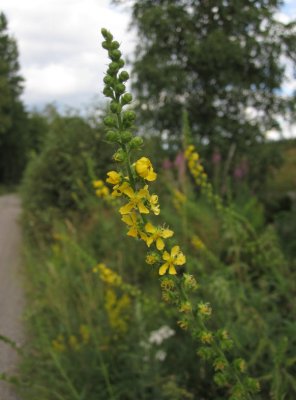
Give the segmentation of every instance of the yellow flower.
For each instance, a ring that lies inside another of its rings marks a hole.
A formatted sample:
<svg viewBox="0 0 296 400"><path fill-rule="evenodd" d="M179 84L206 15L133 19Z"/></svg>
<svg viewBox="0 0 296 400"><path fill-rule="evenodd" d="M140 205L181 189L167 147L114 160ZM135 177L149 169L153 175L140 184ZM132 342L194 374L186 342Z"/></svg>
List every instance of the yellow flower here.
<svg viewBox="0 0 296 400"><path fill-rule="evenodd" d="M101 180L95 180L97 181L93 181L93 187L97 189L100 188L102 188L104 186L104 182Z"/></svg>
<svg viewBox="0 0 296 400"><path fill-rule="evenodd" d="M185 264L186 260L186 258L184 254L180 251L180 247L178 246L174 246L171 251L171 255L166 251L164 252L162 257L166 262L160 267L159 272L160 276L165 274L168 269L170 274L174 275L177 274L175 267L175 264L179 266Z"/></svg>
<svg viewBox="0 0 296 400"><path fill-rule="evenodd" d="M154 194L152 195L151 195L149 199L150 205L150 207L152 211L155 215L159 215L160 213L160 207L158 203L158 196Z"/></svg>
<svg viewBox="0 0 296 400"><path fill-rule="evenodd" d="M105 198L105 197L109 196L109 191L108 187L104 186L102 186L102 187L96 190L96 195L99 197Z"/></svg>
<svg viewBox="0 0 296 400"><path fill-rule="evenodd" d="M135 166L135 167L137 174L146 180L150 181L154 181L157 177L157 174L154 172L153 167L150 160L148 158L144 157L143 157L136 161Z"/></svg>
<svg viewBox="0 0 296 400"><path fill-rule="evenodd" d="M167 229L160 227L154 227L150 222L145 225L145 231L150 234L151 234L147 239L146 244L147 242L148 248L154 242L156 242L156 248L160 251L164 249L165 245L163 239L166 239L172 237L174 233L172 230Z"/></svg>
<svg viewBox="0 0 296 400"><path fill-rule="evenodd" d="M138 237L146 241L147 239L147 235L143 232L141 230L139 226L137 216L135 212L132 212L132 213L124 215L123 214L122 221L124 222L130 227L128 232L127 235L137 238Z"/></svg>
<svg viewBox="0 0 296 400"><path fill-rule="evenodd" d="M121 181L121 176L118 172L114 171L110 171L107 173L108 179L107 177L106 182L111 183L109 184L115 185L119 184Z"/></svg>
<svg viewBox="0 0 296 400"><path fill-rule="evenodd" d="M142 189L141 189L137 192L134 191L130 186L131 185L128 185L124 187L126 188L121 189L122 193L123 193L128 197L130 198L130 201L125 205L120 208L119 211L122 215L128 214L134 209L138 209L139 212L144 214L148 214L149 213L149 209L145 206L144 201L148 199L149 199L149 193L146 186Z"/></svg>

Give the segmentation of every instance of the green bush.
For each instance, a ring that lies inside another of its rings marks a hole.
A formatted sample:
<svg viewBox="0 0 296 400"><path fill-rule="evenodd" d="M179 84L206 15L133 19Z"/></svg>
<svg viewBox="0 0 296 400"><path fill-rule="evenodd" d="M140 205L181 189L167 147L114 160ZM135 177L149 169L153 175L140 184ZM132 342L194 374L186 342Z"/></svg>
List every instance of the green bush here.
<svg viewBox="0 0 296 400"><path fill-rule="evenodd" d="M78 116L69 116L63 117L56 114L50 123L44 144L39 154L33 154L26 170L22 184L22 193L25 215L30 221L29 226L35 227L36 222L44 225L46 231L50 214L57 215L85 209L86 198L88 193L92 192L92 181L97 170L103 175L108 167L107 159L110 160L110 152L101 139L101 127L94 127L86 120ZM47 213L41 212L47 209Z"/></svg>

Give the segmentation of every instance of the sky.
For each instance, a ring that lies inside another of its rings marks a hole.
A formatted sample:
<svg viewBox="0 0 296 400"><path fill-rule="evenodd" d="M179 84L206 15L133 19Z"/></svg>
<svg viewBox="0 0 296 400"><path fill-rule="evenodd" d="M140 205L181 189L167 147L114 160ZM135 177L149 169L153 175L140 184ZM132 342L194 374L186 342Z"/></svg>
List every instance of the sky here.
<svg viewBox="0 0 296 400"><path fill-rule="evenodd" d="M9 31L17 41L20 57L21 73L25 80L25 88L23 99L28 108L43 106L48 103L55 102L59 106L82 107L102 92L102 81L108 61L106 51L102 49L100 28L105 27L111 31L116 39L121 43L121 49L124 55L131 54L134 47L134 35L128 32L129 14L126 8L111 6L109 0L1 0L0 7L8 19Z"/></svg>
<svg viewBox="0 0 296 400"><path fill-rule="evenodd" d="M110 0L1 0L0 10L4 12L8 20L10 33L17 41L20 57L21 73L25 80L25 89L23 95L23 100L29 110L35 107L40 108L49 103L55 102L60 109L64 109L68 107L79 108L87 107L95 99L102 100L102 79L108 62L106 51L101 48L101 26L109 29L120 43L124 58L131 56L136 42L134 32L128 30L130 19L130 9L112 5ZM286 0L284 6L278 16L284 23L296 17L296 0ZM296 81L290 72L290 78L283 84L283 93L290 93L296 89ZM296 128L284 123L284 133L285 137L296 136ZM270 132L271 137L275 134Z"/></svg>

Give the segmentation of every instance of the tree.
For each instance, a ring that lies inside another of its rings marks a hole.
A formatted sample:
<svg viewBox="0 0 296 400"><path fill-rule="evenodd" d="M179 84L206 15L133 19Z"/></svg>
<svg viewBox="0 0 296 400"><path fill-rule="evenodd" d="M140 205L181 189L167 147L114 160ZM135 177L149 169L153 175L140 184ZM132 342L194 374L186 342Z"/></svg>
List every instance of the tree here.
<svg viewBox="0 0 296 400"><path fill-rule="evenodd" d="M23 79L19 73L18 51L16 42L8 33L8 25L7 20L4 14L0 12L0 182L9 183L14 183L19 180L26 161L26 153L28 137L27 136L27 116L22 102L20 96L23 90Z"/></svg>
<svg viewBox="0 0 296 400"><path fill-rule="evenodd" d="M245 153L256 144L265 140L265 133L274 127L279 129L278 115L287 115L295 106L295 98L286 96L281 90L285 74L285 64L296 60L296 44L295 23L284 24L276 20L276 13L283 2L275 0L135 0L132 7L132 24L137 30L137 43L133 68L133 88L139 98L141 122L153 122L153 126L169 134L169 142L180 141L182 107L188 110L192 131L199 142L208 143L209 153L218 148L225 160L231 147L231 154ZM232 161L234 168L235 156Z"/></svg>

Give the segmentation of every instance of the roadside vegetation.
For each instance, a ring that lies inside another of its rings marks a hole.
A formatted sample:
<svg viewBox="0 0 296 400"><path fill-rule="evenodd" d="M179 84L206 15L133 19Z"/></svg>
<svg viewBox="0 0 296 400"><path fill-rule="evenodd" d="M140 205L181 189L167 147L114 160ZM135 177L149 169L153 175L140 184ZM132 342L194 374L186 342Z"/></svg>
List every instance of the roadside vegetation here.
<svg viewBox="0 0 296 400"><path fill-rule="evenodd" d="M210 121L218 127L203 137L200 133L191 106L165 103L168 108L158 108L155 130L151 126L154 120L142 111L126 88L129 75L125 68L119 44L107 30L102 29L104 49L108 51L109 65L104 77L106 106L99 114L83 116L74 111L63 116L53 106L29 115L31 138L26 154L20 191L23 201L24 270L27 299L25 318L27 341L23 349L19 373L16 377L0 376L17 386L22 399L63 400L186 400L240 400L261 399L290 400L296 396L296 341L295 303L296 257L295 140L268 142L256 124L254 141L248 142L251 122L238 138L234 134L236 123L228 124L226 116L220 124L233 130L230 142L220 133L218 118ZM154 33L154 16L144 0L135 2L134 17L143 36L148 26ZM170 19L179 9L179 0L173 8L168 1L154 10ZM136 64L135 73L145 81L143 64ZM135 86L142 104L147 104L140 87ZM147 86L164 92L167 82L162 80L163 87ZM282 76L276 68L276 83L280 84ZM148 90L151 102L156 92ZM166 39L161 31L159 45ZM172 135L166 135L171 123Z"/></svg>

